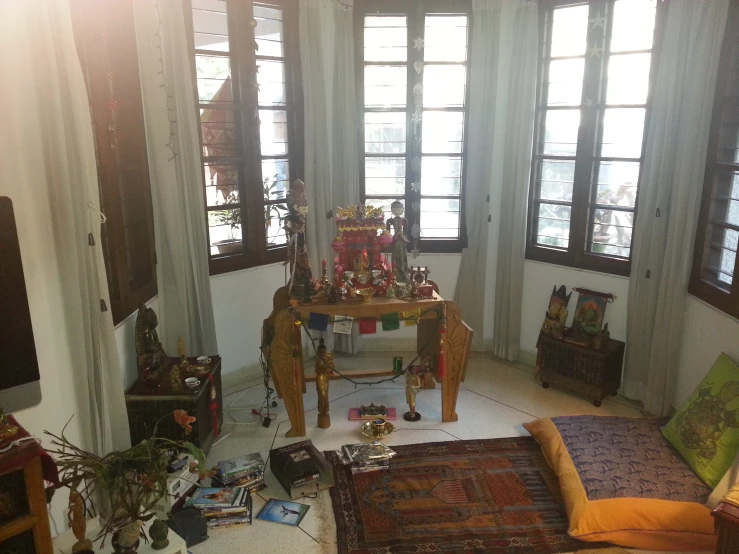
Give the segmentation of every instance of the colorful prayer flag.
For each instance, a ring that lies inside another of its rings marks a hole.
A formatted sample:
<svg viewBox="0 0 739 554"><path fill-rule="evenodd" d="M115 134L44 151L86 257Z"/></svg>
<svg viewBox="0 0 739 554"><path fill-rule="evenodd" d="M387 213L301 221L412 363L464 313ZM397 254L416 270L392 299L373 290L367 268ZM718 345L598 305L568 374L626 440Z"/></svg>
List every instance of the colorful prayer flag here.
<svg viewBox="0 0 739 554"><path fill-rule="evenodd" d="M353 318L349 317L344 317L342 318L336 318L333 325L333 332L340 334L352 334Z"/></svg>
<svg viewBox="0 0 739 554"><path fill-rule="evenodd" d="M359 330L360 334L375 334L377 329L377 321L374 319L361 319L359 322Z"/></svg>
<svg viewBox="0 0 739 554"><path fill-rule="evenodd" d="M408 311L401 312L403 317L405 326L418 326L418 319L420 318L421 312L420 308Z"/></svg>
<svg viewBox="0 0 739 554"><path fill-rule="evenodd" d="M396 311L392 313L384 314L380 316L383 331L387 331L398 330L400 326L399 315Z"/></svg>
<svg viewBox="0 0 739 554"><path fill-rule="evenodd" d="M328 329L329 316L325 314L313 313L309 313L309 317L308 326L309 329L324 332Z"/></svg>

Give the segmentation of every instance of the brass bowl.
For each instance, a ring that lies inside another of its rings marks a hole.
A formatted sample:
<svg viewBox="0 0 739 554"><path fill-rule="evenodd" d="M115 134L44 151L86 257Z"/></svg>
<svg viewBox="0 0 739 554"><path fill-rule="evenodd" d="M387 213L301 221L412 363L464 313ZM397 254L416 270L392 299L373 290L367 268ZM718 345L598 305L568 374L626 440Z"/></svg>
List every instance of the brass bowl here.
<svg viewBox="0 0 739 554"><path fill-rule="evenodd" d="M363 435L374 440L379 440L384 438L393 432L394 426L389 422L382 418L377 418L363 423L360 428Z"/></svg>
<svg viewBox="0 0 739 554"><path fill-rule="evenodd" d="M370 303L375 292L374 288L368 287L369 288L358 289L356 294L359 294L361 299L361 303Z"/></svg>

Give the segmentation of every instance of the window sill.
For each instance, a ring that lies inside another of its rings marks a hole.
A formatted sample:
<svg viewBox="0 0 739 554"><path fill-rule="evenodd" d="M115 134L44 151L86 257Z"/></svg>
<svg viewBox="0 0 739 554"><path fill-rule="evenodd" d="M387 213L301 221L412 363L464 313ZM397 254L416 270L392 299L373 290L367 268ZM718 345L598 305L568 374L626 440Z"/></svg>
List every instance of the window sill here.
<svg viewBox="0 0 739 554"><path fill-rule="evenodd" d="M575 252L559 250L528 245L526 249L525 260L566 267L575 270L587 271L611 276L629 278L631 269L631 260L621 260L590 254L576 254Z"/></svg>
<svg viewBox="0 0 739 554"><path fill-rule="evenodd" d="M287 247L281 247L273 250L266 251L260 255L240 254L229 256L211 258L209 262L210 274L211 277L243 270L258 268L285 262L287 254Z"/></svg>

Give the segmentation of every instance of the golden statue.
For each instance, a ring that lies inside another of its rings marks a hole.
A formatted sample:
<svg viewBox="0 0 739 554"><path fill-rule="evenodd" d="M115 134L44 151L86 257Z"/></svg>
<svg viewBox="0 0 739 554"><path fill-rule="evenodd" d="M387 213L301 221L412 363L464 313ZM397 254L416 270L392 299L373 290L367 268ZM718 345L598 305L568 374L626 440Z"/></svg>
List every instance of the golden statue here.
<svg viewBox="0 0 739 554"><path fill-rule="evenodd" d="M320 339L315 362L316 383L316 387L318 399L318 427L324 429L330 427L329 403L328 395L330 376L333 372L334 368L333 353L328 353L323 339Z"/></svg>
<svg viewBox="0 0 739 554"><path fill-rule="evenodd" d="M68 524L71 528L77 541L72 548L72 552L93 551L93 545L91 540L86 538L86 523L84 502L80 493L76 491L72 491L69 496L68 513Z"/></svg>
<svg viewBox="0 0 739 554"><path fill-rule="evenodd" d="M421 415L415 411L417 391L421 386L421 382L418 374L411 367L406 372L406 398L409 405L410 411L404 414L404 419L413 422L421 419Z"/></svg>

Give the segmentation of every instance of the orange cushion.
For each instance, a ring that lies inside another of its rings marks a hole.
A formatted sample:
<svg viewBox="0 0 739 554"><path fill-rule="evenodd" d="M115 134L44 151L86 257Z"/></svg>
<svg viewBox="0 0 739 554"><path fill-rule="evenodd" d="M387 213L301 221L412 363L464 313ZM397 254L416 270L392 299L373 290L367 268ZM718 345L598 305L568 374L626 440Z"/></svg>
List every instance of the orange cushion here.
<svg viewBox="0 0 739 554"><path fill-rule="evenodd" d="M689 551L714 550L716 542L713 519L709 508L700 503L648 498L609 498L597 500L589 500L577 469L558 429L551 419L544 418L523 425L538 441L548 462L558 478L569 521L568 533L571 537L588 542L606 542L621 546L654 550Z"/></svg>

